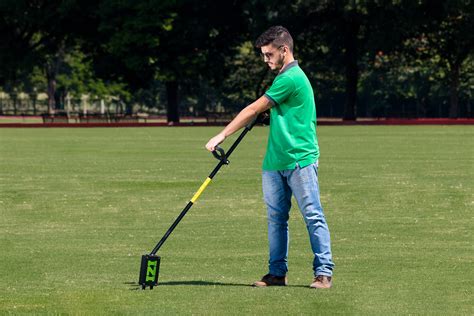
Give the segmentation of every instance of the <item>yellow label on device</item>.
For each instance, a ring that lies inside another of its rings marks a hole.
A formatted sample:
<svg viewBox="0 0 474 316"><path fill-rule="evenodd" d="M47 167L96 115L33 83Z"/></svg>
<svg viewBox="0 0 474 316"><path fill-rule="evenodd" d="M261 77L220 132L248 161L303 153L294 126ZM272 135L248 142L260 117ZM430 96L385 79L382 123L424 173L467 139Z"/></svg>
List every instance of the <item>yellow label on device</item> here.
<svg viewBox="0 0 474 316"><path fill-rule="evenodd" d="M211 181L211 178L208 177L201 186L192 198L191 201L193 203L197 200L202 193Z"/></svg>

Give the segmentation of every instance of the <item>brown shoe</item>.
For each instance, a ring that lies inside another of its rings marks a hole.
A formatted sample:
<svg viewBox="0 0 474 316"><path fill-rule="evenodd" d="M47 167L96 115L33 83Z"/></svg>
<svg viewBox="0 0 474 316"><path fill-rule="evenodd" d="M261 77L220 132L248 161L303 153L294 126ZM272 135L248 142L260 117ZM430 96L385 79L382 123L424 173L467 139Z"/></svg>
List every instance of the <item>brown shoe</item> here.
<svg viewBox="0 0 474 316"><path fill-rule="evenodd" d="M320 289L328 289L332 287L332 277L328 276L320 275L314 278L313 282L310 286L311 288Z"/></svg>
<svg viewBox="0 0 474 316"><path fill-rule="evenodd" d="M288 284L287 277L285 276L280 277L269 274L265 275L265 277L264 275L260 281L256 281L253 285L254 287L258 287L277 286L285 286Z"/></svg>

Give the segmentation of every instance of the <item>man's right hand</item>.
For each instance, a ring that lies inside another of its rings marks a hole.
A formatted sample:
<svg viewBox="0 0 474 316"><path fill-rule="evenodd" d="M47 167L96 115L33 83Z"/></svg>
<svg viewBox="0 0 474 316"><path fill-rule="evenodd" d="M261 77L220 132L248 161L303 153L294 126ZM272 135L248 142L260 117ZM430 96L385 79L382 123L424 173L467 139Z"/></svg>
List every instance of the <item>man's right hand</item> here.
<svg viewBox="0 0 474 316"><path fill-rule="evenodd" d="M205 146L207 150L211 151L211 152L215 150L217 145L221 144L225 139L225 135L223 133L219 133L219 134L210 139L206 145Z"/></svg>

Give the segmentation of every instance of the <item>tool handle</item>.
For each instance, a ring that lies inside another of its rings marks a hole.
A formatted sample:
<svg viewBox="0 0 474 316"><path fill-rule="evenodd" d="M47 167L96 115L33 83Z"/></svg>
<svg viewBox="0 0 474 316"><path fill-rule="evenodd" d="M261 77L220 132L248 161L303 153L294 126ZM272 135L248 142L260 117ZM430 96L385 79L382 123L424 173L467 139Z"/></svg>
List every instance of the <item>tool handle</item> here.
<svg viewBox="0 0 474 316"><path fill-rule="evenodd" d="M213 156L218 160L221 161L223 161L224 164L229 164L229 162L227 159L225 151L221 147L217 146L216 146L214 151L212 151Z"/></svg>

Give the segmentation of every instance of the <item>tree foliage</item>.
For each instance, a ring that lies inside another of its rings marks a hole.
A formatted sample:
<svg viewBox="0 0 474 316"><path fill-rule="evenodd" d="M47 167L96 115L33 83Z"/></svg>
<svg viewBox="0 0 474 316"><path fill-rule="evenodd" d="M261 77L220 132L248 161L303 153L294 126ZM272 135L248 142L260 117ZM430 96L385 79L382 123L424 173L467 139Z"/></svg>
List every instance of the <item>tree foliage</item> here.
<svg viewBox="0 0 474 316"><path fill-rule="evenodd" d="M59 108L64 103L57 95L77 95L85 93L102 97L112 94L120 97L130 112L134 103L166 109L169 122L178 122L180 112L198 115L220 108L230 111L236 111L263 93L274 76L261 61L252 43L259 34L271 25L285 25L294 36L296 57L314 85L319 115L343 117L350 121L359 116L472 116L474 33L474 0L427 0L413 1L347 0L339 1L317 0L300 1L278 0L221 1L169 0L134 1L130 0L68 1L0 0L0 30L5 37L0 43L0 86L7 90L15 86L48 90L50 109ZM46 80L37 80L40 72Z"/></svg>

